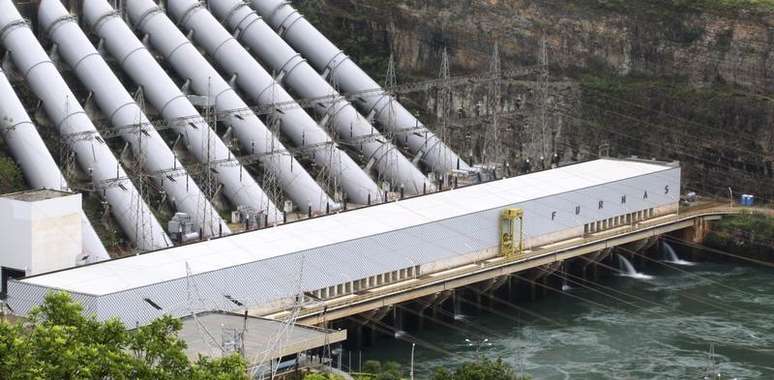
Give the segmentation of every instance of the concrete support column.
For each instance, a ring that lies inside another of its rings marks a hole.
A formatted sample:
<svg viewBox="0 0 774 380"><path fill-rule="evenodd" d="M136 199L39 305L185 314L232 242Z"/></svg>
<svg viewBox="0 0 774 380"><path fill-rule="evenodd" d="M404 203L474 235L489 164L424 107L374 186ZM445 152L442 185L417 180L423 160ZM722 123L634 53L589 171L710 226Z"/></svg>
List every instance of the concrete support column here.
<svg viewBox="0 0 774 380"><path fill-rule="evenodd" d="M507 278L507 297L508 301L511 301L513 298L513 292L512 294L513 286L513 276L508 275Z"/></svg>

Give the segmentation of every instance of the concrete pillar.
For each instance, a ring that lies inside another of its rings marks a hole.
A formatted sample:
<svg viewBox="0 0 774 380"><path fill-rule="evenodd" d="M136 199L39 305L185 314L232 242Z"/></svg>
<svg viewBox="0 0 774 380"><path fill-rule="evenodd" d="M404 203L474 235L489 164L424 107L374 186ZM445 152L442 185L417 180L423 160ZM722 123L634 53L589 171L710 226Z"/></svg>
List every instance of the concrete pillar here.
<svg viewBox="0 0 774 380"><path fill-rule="evenodd" d="M372 346L373 345L375 345L379 336L379 332L377 328L373 323L370 328L371 332L371 338L370 338Z"/></svg>

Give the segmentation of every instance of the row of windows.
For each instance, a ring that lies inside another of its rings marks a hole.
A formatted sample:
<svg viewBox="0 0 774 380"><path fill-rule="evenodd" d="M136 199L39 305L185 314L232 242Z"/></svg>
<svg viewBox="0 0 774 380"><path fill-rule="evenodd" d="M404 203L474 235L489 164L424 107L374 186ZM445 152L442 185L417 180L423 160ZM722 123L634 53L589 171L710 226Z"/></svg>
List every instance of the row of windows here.
<svg viewBox="0 0 774 380"><path fill-rule="evenodd" d="M420 274L420 265L411 267L377 275L316 290L310 293L317 299L329 299L351 294L386 285L418 277ZM625 225L629 225L655 216L655 209L648 209L617 216L585 224L584 229L585 234L598 232ZM625 196L621 199L625 204ZM600 208L604 206L600 201ZM555 218L555 211L551 216Z"/></svg>
<svg viewBox="0 0 774 380"><path fill-rule="evenodd" d="M652 208L617 216L606 219L584 224L584 234L594 233L625 225L629 225L637 222L651 218L655 216L655 210Z"/></svg>
<svg viewBox="0 0 774 380"><path fill-rule="evenodd" d="M420 273L420 266L415 266L386 273L376 275L361 279L316 290L311 293L314 297L320 299L328 299L355 293L401 281L416 278Z"/></svg>

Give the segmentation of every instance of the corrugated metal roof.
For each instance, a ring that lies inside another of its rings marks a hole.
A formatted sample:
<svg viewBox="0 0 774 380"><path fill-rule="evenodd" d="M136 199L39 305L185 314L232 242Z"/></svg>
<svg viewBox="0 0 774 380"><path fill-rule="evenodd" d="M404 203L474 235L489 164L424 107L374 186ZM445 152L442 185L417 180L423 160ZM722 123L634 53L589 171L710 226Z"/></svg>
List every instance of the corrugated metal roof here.
<svg viewBox="0 0 774 380"><path fill-rule="evenodd" d="M293 253L369 237L369 248L391 246L390 235L379 235L388 232L445 220L487 210L504 207L516 203L663 171L674 168L655 162L603 159L555 169L382 205L280 226L205 242L33 277L22 280L23 283L93 295L105 295L186 277L186 262L194 275L228 268ZM428 230L422 232L424 241L435 240L433 249L448 251L450 255L471 250L460 246L464 242L452 241L455 236L443 236L454 225L439 227L437 235ZM350 254L340 257L350 263L346 268L331 268L325 271L330 276L348 278L366 270L367 263L357 263ZM298 268L275 266L268 272L254 275L291 278ZM340 244L336 250L319 249L313 256L324 255L327 262L336 262L337 253L343 251ZM476 225L454 228L461 234L475 240ZM307 257L311 266L315 263L314 257Z"/></svg>

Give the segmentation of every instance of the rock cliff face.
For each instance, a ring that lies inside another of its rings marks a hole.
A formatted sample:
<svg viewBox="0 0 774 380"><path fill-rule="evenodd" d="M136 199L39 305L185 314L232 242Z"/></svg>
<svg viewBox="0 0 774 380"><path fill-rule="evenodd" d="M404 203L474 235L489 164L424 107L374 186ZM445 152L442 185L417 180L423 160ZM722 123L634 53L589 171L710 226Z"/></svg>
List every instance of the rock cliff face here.
<svg viewBox="0 0 774 380"><path fill-rule="evenodd" d="M395 54L401 81L437 77L442 48L447 47L452 61L452 76L479 73L488 70L493 43L498 41L504 69L540 64L543 42L552 84L544 96L536 76L505 82L499 109L505 113L519 106L523 111L519 117L505 117L498 125L498 141L502 142L500 159L519 165L518 161L556 152L563 160L587 158L602 153L682 160L685 166L687 187L714 194L726 193L728 186L772 199L774 143L774 2L764 0L750 6L746 0L690 0L686 1L622 0L552 1L546 0L305 0L299 4L311 20L376 77L381 79L390 50ZM480 156L489 128L485 124L463 126L451 134L452 145L467 155ZM490 103L486 84L472 85L454 90L454 108L470 112ZM439 113L433 93L411 95L415 109L428 118ZM544 128L541 109L547 109Z"/></svg>
<svg viewBox="0 0 774 380"><path fill-rule="evenodd" d="M763 92L774 93L774 6L755 10L735 9L702 11L702 6L684 7L664 5L665 1L643 0L639 1L593 0L579 1L503 0L468 1L446 0L326 0L315 2L323 17L338 27L337 36L350 31L369 34L373 43L392 45L402 69L410 73L429 73L437 67L439 49L447 45L458 69L475 71L486 64L493 41L498 41L505 59L512 64L536 63L541 38L546 38L551 66L564 71L609 69L614 73L625 75L633 73L682 76L696 83L734 83Z"/></svg>

